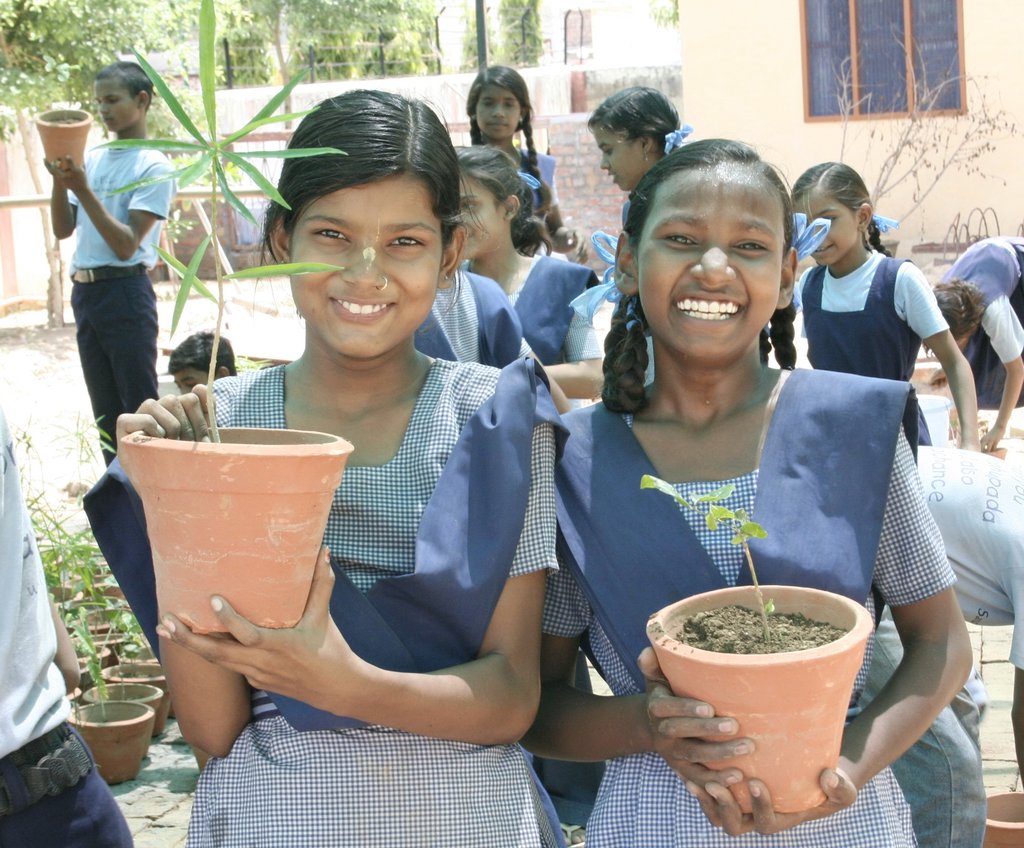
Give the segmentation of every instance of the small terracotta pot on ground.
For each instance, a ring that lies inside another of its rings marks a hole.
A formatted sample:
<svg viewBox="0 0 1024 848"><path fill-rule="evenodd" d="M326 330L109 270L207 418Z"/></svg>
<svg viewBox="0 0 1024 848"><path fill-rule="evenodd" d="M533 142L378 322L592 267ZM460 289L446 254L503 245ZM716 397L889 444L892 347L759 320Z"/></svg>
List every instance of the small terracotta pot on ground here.
<svg viewBox="0 0 1024 848"><path fill-rule="evenodd" d="M103 675L108 684L146 684L158 688L161 692L163 697L156 709L154 736L163 731L171 706L170 694L167 689L166 677L162 668L157 661L144 662L122 663L103 670Z"/></svg>
<svg viewBox="0 0 1024 848"><path fill-rule="evenodd" d="M78 730L93 753L99 773L108 784L117 784L136 777L149 747L155 713L152 708L142 703L133 702L104 701L99 703L78 706L72 712L69 720Z"/></svg>
<svg viewBox="0 0 1024 848"><path fill-rule="evenodd" d="M1024 845L1024 793L1016 792L1007 792L988 796L988 806L986 826L983 848L1018 848Z"/></svg>
<svg viewBox="0 0 1024 848"><path fill-rule="evenodd" d="M99 703L105 701L126 701L143 703L154 710L153 737L158 736L165 728L169 701L164 690L154 685L146 683L117 683L107 682L105 696L98 687L89 688L82 693L81 699L82 703Z"/></svg>
<svg viewBox="0 0 1024 848"><path fill-rule="evenodd" d="M73 162L80 166L84 163L84 157L88 136L92 123L91 114L81 110L58 109L45 112L36 117L35 121L44 151L45 158L50 161L69 155Z"/></svg>
<svg viewBox="0 0 1024 848"><path fill-rule="evenodd" d="M799 613L849 631L837 641L821 647L787 653L742 655L710 652L688 646L673 637L686 618L698 612L729 605L759 609L753 587L743 586L700 594L673 604L652 615L646 629L663 671L675 694L704 701L713 706L717 715L734 717L739 723L739 736L752 737L756 750L750 755L710 764L711 768L738 767L747 778L755 777L767 783L776 811L797 812L820 804L825 797L819 783L822 770L837 763L852 686L863 659L867 639L873 625L865 606L833 593L791 586L762 586L764 597L773 601L776 613ZM752 809L746 781L731 788L745 811Z"/></svg>
<svg viewBox="0 0 1024 848"><path fill-rule="evenodd" d="M210 595L223 595L240 615L263 627L293 627L304 610L330 506L352 446L343 439L327 434L300 431L226 428L220 431L222 444L201 443L151 438L138 433L122 438L117 455L143 502L154 565L160 611L174 613L199 633L225 631L210 608Z"/></svg>

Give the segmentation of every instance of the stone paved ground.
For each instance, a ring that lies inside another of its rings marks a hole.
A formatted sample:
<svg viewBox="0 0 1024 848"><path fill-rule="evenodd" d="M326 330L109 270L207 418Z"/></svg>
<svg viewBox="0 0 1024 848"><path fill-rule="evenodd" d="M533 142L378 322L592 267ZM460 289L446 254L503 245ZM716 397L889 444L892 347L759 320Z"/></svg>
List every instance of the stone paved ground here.
<svg viewBox="0 0 1024 848"><path fill-rule="evenodd" d="M12 426L31 434L37 457L28 471L35 483L66 502L65 485L94 480L100 470L97 459L80 461L75 433L89 411L75 346L73 329L46 330L45 316L37 312L0 316L0 402ZM168 848L183 845L193 792L198 773L193 756L173 721L153 745L138 779L113 788L141 848ZM981 728L986 787L991 791L1020 790L1020 776L1016 766L1010 718L1014 670L1007 660L1010 635L1009 627L982 628L970 626L976 654L991 700ZM1024 466L1024 411L1018 411L1014 424L1014 437L1005 443L1010 450L1006 461ZM240 339L265 335L248 329L260 319L248 320L242 311L234 316L232 334ZM202 327L206 315L195 319L194 330ZM169 326L169 319L162 314L162 326ZM273 352L254 351L258 355L273 356Z"/></svg>

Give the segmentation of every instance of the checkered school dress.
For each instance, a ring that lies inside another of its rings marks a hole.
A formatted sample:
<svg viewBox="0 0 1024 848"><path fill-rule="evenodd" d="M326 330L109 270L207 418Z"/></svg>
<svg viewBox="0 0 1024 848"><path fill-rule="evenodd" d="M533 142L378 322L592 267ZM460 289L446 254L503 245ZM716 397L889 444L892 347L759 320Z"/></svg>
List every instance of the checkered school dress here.
<svg viewBox="0 0 1024 848"><path fill-rule="evenodd" d="M433 317L445 332L457 360L461 362L480 362L478 307L471 284L461 269L456 272L456 279L451 286L438 289L432 311ZM520 345L519 357L527 356L532 352L529 345L524 338Z"/></svg>
<svg viewBox="0 0 1024 848"><path fill-rule="evenodd" d="M711 824L677 775L658 754L649 753L610 760L587 831L587 848L741 848L745 846L777 846L781 848L903 848L916 845L910 812L891 770L886 768L861 789L856 804L835 814L768 837L755 833L733 838ZM945 557L940 535L923 501L912 454L905 438L900 435L888 497L874 579L884 599L895 606L926 598L952 585L956 581ZM545 633L573 638L588 630L591 647L614 695L639 694L625 663L635 664L636 659L618 656L568 568L549 578L544 620ZM680 507L681 512L729 584L734 584L744 562L741 548L730 543L731 532L724 526L712 533L698 513ZM676 484L682 495L704 494L730 482L737 486L725 507L752 511L757 487L757 471L731 480ZM870 646L854 687L853 702L858 698L870 659ZM874 609L870 597L865 605Z"/></svg>
<svg viewBox="0 0 1024 848"><path fill-rule="evenodd" d="M538 803L522 748L513 744L488 746L432 739L381 726L298 733L280 716L264 693L254 693L254 720L245 728L226 758L210 760L197 787L187 844L191 848L365 848L369 846L548 846L556 844ZM348 466L335 497L325 536L335 567L343 569L366 592L380 576L411 572L418 520L464 424L493 392L498 371L480 365L437 361L431 367L398 454L382 467ZM555 519L553 479L554 441L550 426L536 428L533 441L533 475L527 521L509 576L557 566L554 551ZM216 381L219 421L235 426L284 427L284 369L274 368Z"/></svg>

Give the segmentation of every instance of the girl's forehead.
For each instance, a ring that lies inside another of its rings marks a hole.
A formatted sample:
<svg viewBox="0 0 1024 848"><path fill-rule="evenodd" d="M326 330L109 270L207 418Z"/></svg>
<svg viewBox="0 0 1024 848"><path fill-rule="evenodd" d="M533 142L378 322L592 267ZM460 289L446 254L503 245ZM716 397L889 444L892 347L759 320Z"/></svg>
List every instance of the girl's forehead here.
<svg viewBox="0 0 1024 848"><path fill-rule="evenodd" d="M518 99L510 89L499 86L495 84L487 84L481 90L480 99L486 98L493 99L502 99L509 98L518 102Z"/></svg>
<svg viewBox="0 0 1024 848"><path fill-rule="evenodd" d="M763 214L770 211L777 214L780 221L784 207L779 191L756 168L740 163L722 163L714 166L676 172L668 176L659 183L651 207L651 214L685 207L699 212L700 208L708 208L726 205L739 209L756 210Z"/></svg>

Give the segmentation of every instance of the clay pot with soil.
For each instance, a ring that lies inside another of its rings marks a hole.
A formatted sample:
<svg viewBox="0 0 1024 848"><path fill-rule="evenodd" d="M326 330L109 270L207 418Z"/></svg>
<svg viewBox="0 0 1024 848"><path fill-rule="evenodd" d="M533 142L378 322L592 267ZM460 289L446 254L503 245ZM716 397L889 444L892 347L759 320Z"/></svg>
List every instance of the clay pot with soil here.
<svg viewBox="0 0 1024 848"><path fill-rule="evenodd" d="M118 686L142 685L157 689L162 696L152 705L155 713L153 735L158 735L164 730L171 706L165 673L159 663L155 661L144 662L122 663L104 669L102 673L108 690L113 690ZM138 700L138 698L122 698L113 693L105 696L111 700Z"/></svg>
<svg viewBox="0 0 1024 848"><path fill-rule="evenodd" d="M707 765L712 768L737 767L747 779L758 778L768 786L776 812L798 812L818 805L826 799L819 782L822 771L837 765L851 692L874 624L864 605L843 596L818 589L794 586L760 586L747 541L767 535L744 511L733 511L718 504L733 492L731 484L688 501L671 484L645 474L640 486L665 492L687 508L703 512L710 530L722 524L733 533L732 543L742 545L754 585L720 589L686 598L657 611L648 621L647 633L666 679L677 696L699 699L713 706L716 714L736 718L740 735L754 740L754 753ZM746 779L730 788L744 812L753 809Z"/></svg>
<svg viewBox="0 0 1024 848"><path fill-rule="evenodd" d="M290 430L222 428L219 443L202 443L153 438L137 433L122 438L117 455L143 502L153 559L159 608L174 613L198 633L223 631L210 606L210 595L223 595L238 613L262 627L286 628L296 625L304 610L330 507L352 445L334 435Z"/></svg>
<svg viewBox="0 0 1024 848"><path fill-rule="evenodd" d="M649 619L647 631L662 669L675 694L704 701L714 706L716 714L736 718L740 735L754 739L755 751L749 755L707 765L712 768L738 767L747 778L755 777L767 783L777 812L797 812L820 804L825 798L818 782L823 769L836 767L854 679L862 663L867 639L874 625L864 605L827 591L791 586L764 586L761 591L774 602L771 620L794 612L838 628L844 635L820 647L792 651L743 654L708 651L685 643L679 637L688 618L734 605L750 609L759 628L759 603L753 586L742 586L695 595L662 609ZM745 781L731 788L746 811L752 809Z"/></svg>
<svg viewBox="0 0 1024 848"><path fill-rule="evenodd" d="M152 708L140 702L104 701L97 703L76 706L69 718L70 723L75 726L93 753L99 773L107 783L112 785L136 778L148 751L155 714Z"/></svg>
<svg viewBox="0 0 1024 848"><path fill-rule="evenodd" d="M42 144L46 160L50 161L69 156L76 165L81 166L84 162L88 137L92 124L91 114L81 110L60 109L47 111L36 117L35 121Z"/></svg>
<svg viewBox="0 0 1024 848"><path fill-rule="evenodd" d="M158 736L164 728L166 721L166 710L165 703L170 704L163 689L147 683L114 683L108 682L104 688L106 693L97 687L89 688L82 693L81 700L82 704L93 704L108 701L126 701L142 703L150 707L155 712L152 733L153 738Z"/></svg>

